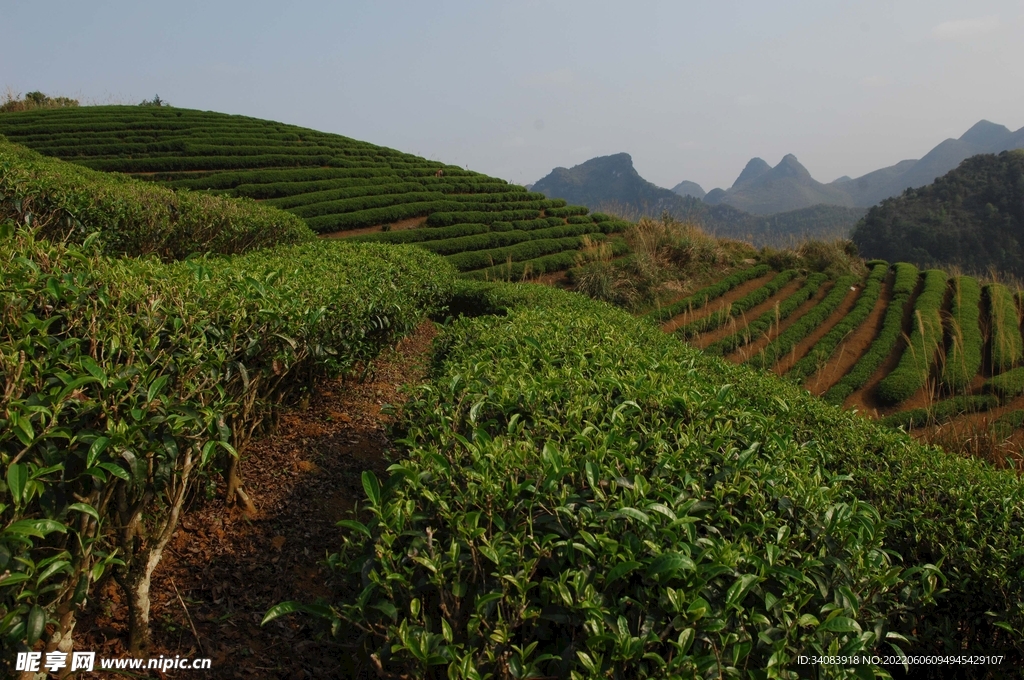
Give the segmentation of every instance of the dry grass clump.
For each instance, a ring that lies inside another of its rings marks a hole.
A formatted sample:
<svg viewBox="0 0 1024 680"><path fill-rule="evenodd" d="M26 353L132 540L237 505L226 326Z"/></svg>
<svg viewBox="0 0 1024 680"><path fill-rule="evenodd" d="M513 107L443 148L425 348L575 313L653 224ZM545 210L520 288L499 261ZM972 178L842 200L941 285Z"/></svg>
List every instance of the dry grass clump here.
<svg viewBox="0 0 1024 680"><path fill-rule="evenodd" d="M694 279L754 254L754 249L738 242L725 243L706 233L696 223L679 221L666 213L659 219L643 217L623 235L632 252L624 258L613 260L607 245L597 244L582 248L578 266L570 272L570 281L578 292L633 310L648 306L665 295L676 295L687 288Z"/></svg>

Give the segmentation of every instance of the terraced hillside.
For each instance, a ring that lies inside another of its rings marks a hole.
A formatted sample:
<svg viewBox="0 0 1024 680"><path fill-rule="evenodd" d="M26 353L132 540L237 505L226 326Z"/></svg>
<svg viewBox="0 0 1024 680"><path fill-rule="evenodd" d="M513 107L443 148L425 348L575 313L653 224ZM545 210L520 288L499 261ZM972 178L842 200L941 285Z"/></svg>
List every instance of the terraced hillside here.
<svg viewBox="0 0 1024 680"><path fill-rule="evenodd" d="M739 270L676 302L645 315L679 339L739 363L770 370L834 404L856 409L892 424L934 432L935 426L950 422L996 429L1004 438L1024 420L1024 346L1021 329L1023 291L1014 291L999 283L984 284L972 276L949 276L941 270L920 271L912 264L871 261L865 277L848 275L830 279L823 274L787 270L778 272L763 264Z"/></svg>
<svg viewBox="0 0 1024 680"><path fill-rule="evenodd" d="M459 270L475 278L516 278L571 268L582 245L601 241L625 229L629 224L552 199L496 178L341 136L259 119L175 108L107 106L11 113L0 116L0 135L38 152L100 171L120 172L167 187L254 199L297 215L317 234L394 243L412 243L444 256ZM612 238L612 251L622 253L626 246Z"/></svg>

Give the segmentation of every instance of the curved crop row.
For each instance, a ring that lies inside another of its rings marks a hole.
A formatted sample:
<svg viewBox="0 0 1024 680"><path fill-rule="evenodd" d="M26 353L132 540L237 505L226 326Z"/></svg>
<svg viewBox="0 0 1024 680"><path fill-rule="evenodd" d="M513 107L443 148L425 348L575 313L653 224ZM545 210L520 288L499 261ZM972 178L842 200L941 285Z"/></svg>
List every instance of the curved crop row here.
<svg viewBox="0 0 1024 680"><path fill-rule="evenodd" d="M719 310L707 316L680 327L676 332L677 336L683 339L687 339L717 329L734 317L767 300L779 290L798 275L797 270L787 270L778 274L770 281L733 303L726 309Z"/></svg>
<svg viewBox="0 0 1024 680"><path fill-rule="evenodd" d="M449 255L459 253L500 248L536 240L571 237L600 233L599 225L566 225L540 230L524 231L496 231L447 239L416 242L418 246L440 255Z"/></svg>
<svg viewBox="0 0 1024 680"><path fill-rule="evenodd" d="M587 215L589 211L586 207L580 206L565 206L551 209L547 211L549 216L567 218L573 216L580 216Z"/></svg>
<svg viewBox="0 0 1024 680"><path fill-rule="evenodd" d="M711 301L720 297L737 286L745 282L765 275L771 271L771 267L766 264L762 264L736 272L708 286L697 291L689 296L666 307L657 309L647 313L645 317L656 322L665 322L682 313L701 308Z"/></svg>
<svg viewBox="0 0 1024 680"><path fill-rule="evenodd" d="M494 266L510 260L513 262L534 259L538 257L568 250L577 250L580 246L584 236L530 240L510 246L460 253L448 256L447 260L460 271L467 271ZM592 241L600 241L606 237L603 233L585 235Z"/></svg>
<svg viewBox="0 0 1024 680"><path fill-rule="evenodd" d="M529 276L533 276L552 272L563 271L579 264L581 256L577 250L560 252L531 259L514 262L507 261L499 264L462 273L464 277L482 281L520 281ZM620 239L610 242L612 256L618 256L626 254L629 250L628 244Z"/></svg>
<svg viewBox="0 0 1024 680"><path fill-rule="evenodd" d="M984 389L995 393L1004 398L1011 398L1024 394L1024 367L1019 367L1004 372L988 379L984 384Z"/></svg>
<svg viewBox="0 0 1024 680"><path fill-rule="evenodd" d="M882 364L895 348L902 334L902 321L904 308L910 299L918 283L919 271L914 265L906 263L896 263L892 295L883 322L882 329L869 348L848 373L822 397L828 402L834 404L842 404L848 396L865 384L878 367Z"/></svg>
<svg viewBox="0 0 1024 680"><path fill-rule="evenodd" d="M992 395L961 395L937 402L927 408L917 408L896 413L881 419L882 423L892 427L917 428L932 424L939 424L967 414L988 411L1001 405L999 399Z"/></svg>
<svg viewBox="0 0 1024 680"><path fill-rule="evenodd" d="M989 306L989 314L991 357L992 370L997 373L1008 369L1021 361L1024 350L1020 328L1020 319L1013 295L1006 286L996 283L985 285L984 290Z"/></svg>
<svg viewBox="0 0 1024 680"><path fill-rule="evenodd" d="M783 300L773 309L767 311L746 326L741 330L706 347L705 351L711 354L728 354L750 343L763 334L770 332L772 327L788 317L802 304L813 297L828 278L825 273L814 273L809 276L803 286Z"/></svg>
<svg viewBox="0 0 1024 680"><path fill-rule="evenodd" d="M966 389L980 369L983 361L983 340L979 323L981 298L981 288L976 278L965 276L957 276L952 279L952 298L948 333L949 344L942 372L942 382L949 390L958 391Z"/></svg>
<svg viewBox="0 0 1024 680"><path fill-rule="evenodd" d="M526 209L490 212L486 211L476 211L464 210L463 206L459 205L454 210L450 208L440 210L429 215L426 225L431 226L446 226L461 222L477 222L490 223L497 221L535 220L541 216L541 209Z"/></svg>
<svg viewBox="0 0 1024 680"><path fill-rule="evenodd" d="M838 278L829 292L821 301L770 342L763 350L747 359L746 363L756 368L767 369L773 366L805 337L822 324L840 305L859 278L851 275Z"/></svg>
<svg viewBox="0 0 1024 680"><path fill-rule="evenodd" d="M786 374L786 378L795 382L802 383L821 368L829 359L837 347L849 333L859 326L867 319L875 305L881 292L883 282L889 270L888 262L880 261L874 263L862 290L850 312L842 319L810 349L807 355L795 363Z"/></svg>
<svg viewBox="0 0 1024 680"><path fill-rule="evenodd" d="M164 259L179 259L195 253L238 253L279 244L296 243L312 239L313 235L298 218L285 212L249 201L231 200L189 192L177 192L121 176L107 175L43 156L0 139L0 220L10 218L20 222L29 220L47 237L66 237L79 242L95 230L100 232L100 240L106 252L114 254L155 254Z"/></svg>
<svg viewBox="0 0 1024 680"><path fill-rule="evenodd" d="M932 269L925 272L923 288L915 303L911 332L908 343L896 368L880 381L877 390L878 397L887 404L897 404L903 402L925 386L942 346L943 334L941 311L947 287L947 276L944 271Z"/></svg>

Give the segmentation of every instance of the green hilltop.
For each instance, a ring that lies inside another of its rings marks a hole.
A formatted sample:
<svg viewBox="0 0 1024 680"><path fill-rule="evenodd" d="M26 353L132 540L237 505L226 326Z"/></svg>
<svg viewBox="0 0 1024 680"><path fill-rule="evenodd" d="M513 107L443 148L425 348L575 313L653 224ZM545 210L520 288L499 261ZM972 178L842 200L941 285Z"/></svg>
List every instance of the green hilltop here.
<svg viewBox="0 0 1024 680"><path fill-rule="evenodd" d="M1024 276L1024 164L1024 150L973 156L928 186L907 190L899 197L888 199L871 209L851 237L865 256L910 261L926 266L941 264L957 266L969 271L985 272L991 268L1017 276Z"/></svg>
<svg viewBox="0 0 1024 680"><path fill-rule="evenodd" d="M480 175L343 138L240 117L175 110L101 107L3 114L0 132L39 151L94 168L86 170L0 142L0 376L0 462L0 633L5 649L41 649L72 633L76 612L111 572L132 605L130 651L144 653L148 642L149 583L162 551L202 480L220 472L241 485L247 443L326 378L357 370L427 317L438 326L429 375L400 414L396 457L385 480L364 471L365 504L343 524L345 536L327 562L334 574L320 603L280 603L264 621L299 611L326 620L345 652L368 672L415 677L797 677L812 671L799 657L826 655L846 660L817 669L821 677L871 677L886 671L853 655L999 653L1007 669L1024 662L1024 491L1017 474L921 445L905 434L832 407L784 380L688 347L644 319L566 291L534 285L481 282L460 275L484 270L480 247L439 254L408 245L314 238L309 231L367 228L417 218L419 227L378 232L376 239L476 224L475 244L538 230L582 228L577 235L520 241L497 249L564 238L564 247L511 263L574 252L582 238L604 238L626 227ZM355 198L431 194L386 205L345 203L344 192L399 184L427 189L363 194ZM319 192L340 192L307 205L338 203L315 216L275 201ZM95 170L131 172L146 180L114 177Z"/></svg>

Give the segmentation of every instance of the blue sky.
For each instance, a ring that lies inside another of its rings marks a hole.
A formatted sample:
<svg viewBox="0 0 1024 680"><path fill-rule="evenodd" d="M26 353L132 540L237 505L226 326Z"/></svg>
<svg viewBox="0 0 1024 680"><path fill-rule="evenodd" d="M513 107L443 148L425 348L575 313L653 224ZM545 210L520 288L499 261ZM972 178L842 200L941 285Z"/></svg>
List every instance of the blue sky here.
<svg viewBox="0 0 1024 680"><path fill-rule="evenodd" d="M0 45L0 88L74 96L94 102L136 102L157 94L177 106L249 115L335 132L524 183L535 181L556 166L571 166L598 155L628 151L641 175L665 187L689 178L707 189L730 185L750 157L760 156L773 165L793 152L820 182L861 174L906 158L918 158L943 139L958 136L982 117L1017 130L1024 121L1024 1L923 1L811 2L525 2L342 2L272 3L6 2L0 5L0 24L8 28Z"/></svg>

